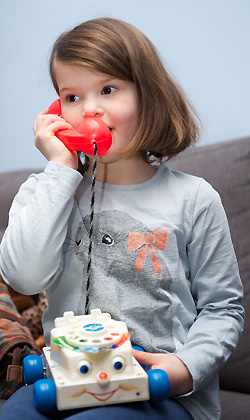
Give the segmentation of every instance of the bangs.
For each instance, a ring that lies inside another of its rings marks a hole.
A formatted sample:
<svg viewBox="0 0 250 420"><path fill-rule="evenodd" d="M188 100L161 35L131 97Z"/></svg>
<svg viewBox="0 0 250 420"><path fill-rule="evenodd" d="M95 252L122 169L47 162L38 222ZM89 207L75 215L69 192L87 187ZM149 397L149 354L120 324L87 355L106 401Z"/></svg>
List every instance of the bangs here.
<svg viewBox="0 0 250 420"><path fill-rule="evenodd" d="M68 64L90 67L102 73L110 75L127 81L134 82L129 59L126 49L122 48L121 39L118 31L111 31L110 25L101 25L97 22L89 22L75 28L71 31L63 33L56 42L51 55L50 64L50 71L53 82L56 86L54 66L54 62L59 61Z"/></svg>

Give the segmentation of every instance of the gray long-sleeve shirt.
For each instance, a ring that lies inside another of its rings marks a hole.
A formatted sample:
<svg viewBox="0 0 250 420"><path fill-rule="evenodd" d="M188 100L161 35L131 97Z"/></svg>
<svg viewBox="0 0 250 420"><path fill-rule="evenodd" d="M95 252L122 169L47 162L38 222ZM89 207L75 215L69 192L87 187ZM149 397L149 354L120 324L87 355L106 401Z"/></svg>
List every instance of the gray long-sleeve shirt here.
<svg viewBox="0 0 250 420"><path fill-rule="evenodd" d="M196 420L217 420L220 416L218 385L218 372L237 344L243 325L242 288L225 213L218 195L208 183L202 179L171 170L162 163L156 174L149 180L139 185L125 186L96 183L95 192L95 208L90 289L90 309L99 307L102 311L111 313L112 317L126 322L133 342L150 352L174 353L185 363L193 377L194 387L190 394L178 398ZM19 292L26 294L34 294L46 289L49 305L44 314L43 321L46 342L49 346L49 333L54 324L54 319L70 309L77 314L84 313L86 281L91 184L91 179L69 168L50 162L43 173L31 176L22 186L14 201L10 212L9 225L1 245L0 262L1 273L6 282Z"/></svg>

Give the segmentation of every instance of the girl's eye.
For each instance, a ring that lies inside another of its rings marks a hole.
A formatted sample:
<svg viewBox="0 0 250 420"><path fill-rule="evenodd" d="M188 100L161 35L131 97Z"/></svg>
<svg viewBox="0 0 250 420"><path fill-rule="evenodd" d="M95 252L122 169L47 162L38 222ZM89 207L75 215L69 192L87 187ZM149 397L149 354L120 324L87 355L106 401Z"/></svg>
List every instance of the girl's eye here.
<svg viewBox="0 0 250 420"><path fill-rule="evenodd" d="M108 95L114 93L116 90L116 88L111 86L105 86L102 90L102 95Z"/></svg>
<svg viewBox="0 0 250 420"><path fill-rule="evenodd" d="M79 100L79 97L76 95L68 95L66 98L67 102L71 102L69 103L74 102L75 102Z"/></svg>

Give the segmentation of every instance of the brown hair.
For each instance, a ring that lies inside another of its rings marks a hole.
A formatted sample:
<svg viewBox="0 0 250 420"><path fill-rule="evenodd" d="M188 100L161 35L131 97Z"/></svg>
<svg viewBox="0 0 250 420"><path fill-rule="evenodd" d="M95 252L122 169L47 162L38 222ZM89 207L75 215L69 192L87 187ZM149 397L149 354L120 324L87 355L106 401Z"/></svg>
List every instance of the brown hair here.
<svg viewBox="0 0 250 420"><path fill-rule="evenodd" d="M140 104L139 113L139 127L130 145L124 150L123 155L130 155L140 152L147 162L151 155L161 159L164 157L169 159L196 142L199 131L197 121L199 120L186 96L180 87L167 72L163 65L155 48L149 39L140 31L132 25L117 19L109 18L100 18L84 22L70 31L63 33L56 42L51 53L50 66L50 73L54 86L58 93L54 63L58 61L68 64L85 66L106 74L135 83Z"/></svg>

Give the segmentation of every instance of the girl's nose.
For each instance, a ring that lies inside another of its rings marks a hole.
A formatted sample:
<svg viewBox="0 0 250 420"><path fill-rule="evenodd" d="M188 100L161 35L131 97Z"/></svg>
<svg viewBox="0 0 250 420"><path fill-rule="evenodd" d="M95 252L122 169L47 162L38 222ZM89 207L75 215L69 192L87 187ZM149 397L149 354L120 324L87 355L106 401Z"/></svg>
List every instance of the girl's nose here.
<svg viewBox="0 0 250 420"><path fill-rule="evenodd" d="M95 117L102 116L103 114L103 110L102 108L95 99L91 98L87 99L86 99L83 104L82 114L83 118L86 117Z"/></svg>

